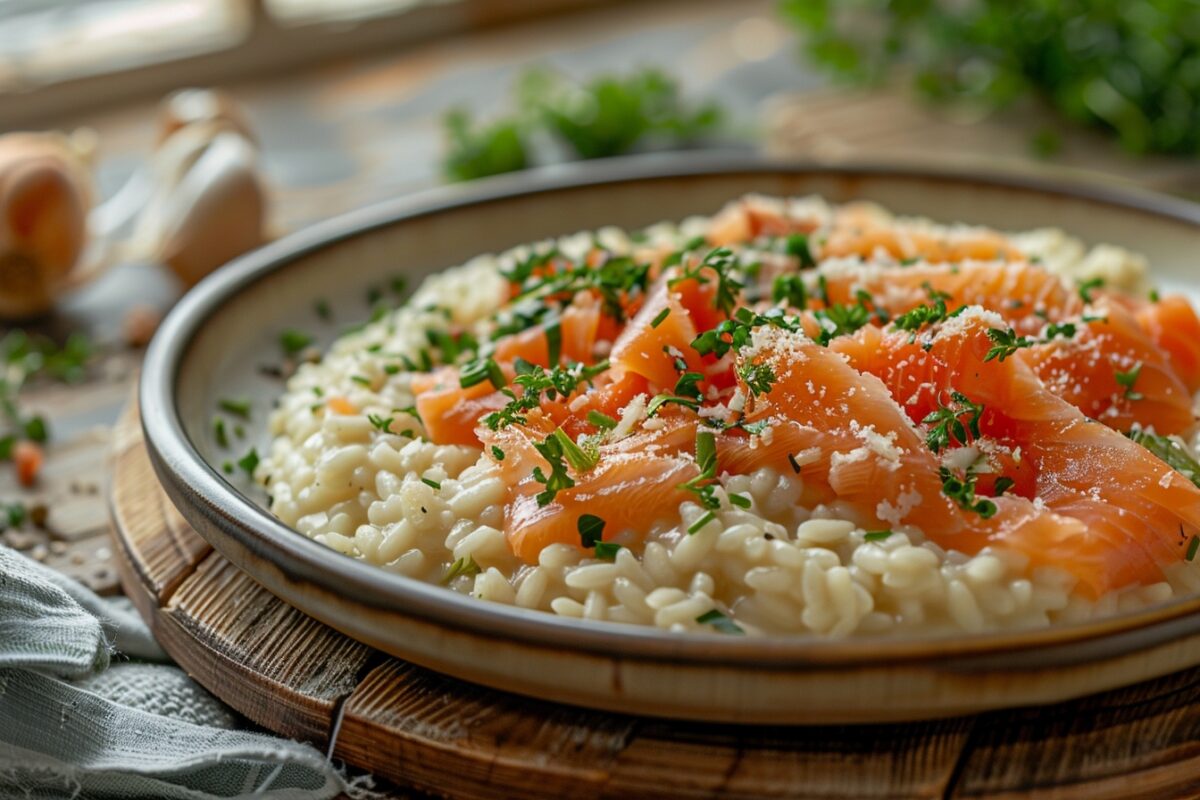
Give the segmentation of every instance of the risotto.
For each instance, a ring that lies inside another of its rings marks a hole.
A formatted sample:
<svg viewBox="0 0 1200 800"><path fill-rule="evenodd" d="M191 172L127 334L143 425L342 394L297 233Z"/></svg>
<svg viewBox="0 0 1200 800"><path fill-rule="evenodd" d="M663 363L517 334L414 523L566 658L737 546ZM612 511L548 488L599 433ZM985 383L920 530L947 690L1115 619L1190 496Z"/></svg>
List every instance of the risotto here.
<svg viewBox="0 0 1200 800"><path fill-rule="evenodd" d="M1110 245L1091 248L1053 229L1016 234L893 216L875 205L748 196L715 214L629 233L610 227L482 257L428 278L404 305L341 337L323 357L296 369L269 420L273 443L254 470L280 520L344 555L476 598L570 617L724 634L910 635L1028 628L1137 608L1199 589L1200 467L1192 456L1193 394L1200 386L1200 322L1186 300L1147 292L1144 259Z"/></svg>

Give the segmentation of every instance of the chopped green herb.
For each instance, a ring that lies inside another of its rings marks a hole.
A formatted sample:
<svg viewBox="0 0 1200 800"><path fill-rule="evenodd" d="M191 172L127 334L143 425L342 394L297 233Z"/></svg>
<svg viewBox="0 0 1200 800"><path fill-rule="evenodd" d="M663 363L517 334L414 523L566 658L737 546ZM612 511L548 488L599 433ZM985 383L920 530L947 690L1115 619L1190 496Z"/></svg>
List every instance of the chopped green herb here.
<svg viewBox="0 0 1200 800"><path fill-rule="evenodd" d="M960 392L952 391L950 405L944 405L939 402L940 407L926 416L921 422L931 426L926 437L927 446L936 454L956 443L964 446L980 436L979 423L984 407L973 402ZM965 415L970 417L965 424L962 419Z"/></svg>
<svg viewBox="0 0 1200 800"><path fill-rule="evenodd" d="M661 310L654 318L651 323L651 327L656 329L670 314L670 308L668 307Z"/></svg>
<svg viewBox="0 0 1200 800"><path fill-rule="evenodd" d="M647 417L654 417L662 407L668 404L677 404L695 410L699 408L699 402L692 398L684 397L663 393L655 396L648 404L646 410Z"/></svg>
<svg viewBox="0 0 1200 800"><path fill-rule="evenodd" d="M408 282L406 276L398 275L392 278L389 283L389 287L394 294L399 295L403 295L407 288Z"/></svg>
<svg viewBox="0 0 1200 800"><path fill-rule="evenodd" d="M285 354L290 357L300 353L312 344L314 340L312 336L304 332L292 329L284 330L280 335L280 344Z"/></svg>
<svg viewBox="0 0 1200 800"><path fill-rule="evenodd" d="M808 238L805 234L795 233L786 237L785 242L785 252L789 255L798 258L802 268L808 268L816 266L816 262L811 253L808 242Z"/></svg>
<svg viewBox="0 0 1200 800"><path fill-rule="evenodd" d="M1047 325L1044 338L1044 341L1048 342L1060 336L1066 339L1070 339L1074 338L1077 332L1077 327L1074 323L1068 322L1063 323L1051 323Z"/></svg>
<svg viewBox="0 0 1200 800"><path fill-rule="evenodd" d="M872 542L885 540L891 536L893 531L889 529L887 530L883 530L869 531L864 534L864 541Z"/></svg>
<svg viewBox="0 0 1200 800"><path fill-rule="evenodd" d="M536 500L539 507L549 504L559 491L572 487L576 484L566 471L565 456L562 446L562 439L570 440L565 434L557 435L561 431L557 430L540 443L535 443L534 447L547 462L552 472L547 476L539 465L533 468L532 475L536 481L545 485L546 489L536 495Z"/></svg>
<svg viewBox="0 0 1200 800"><path fill-rule="evenodd" d="M235 469L234 465L232 461L227 460L222 463L222 469L225 474L229 475L233 474Z"/></svg>
<svg viewBox="0 0 1200 800"><path fill-rule="evenodd" d="M614 560L622 545L612 542L598 542L595 546L594 552L596 558L606 560Z"/></svg>
<svg viewBox="0 0 1200 800"><path fill-rule="evenodd" d="M248 400L222 399L218 401L218 407L222 410L228 413L243 419L249 419L251 414L252 403Z"/></svg>
<svg viewBox="0 0 1200 800"><path fill-rule="evenodd" d="M238 466L242 468L250 477L253 477L255 471L260 461L259 455L257 453L255 448L251 448L251 450L237 462Z"/></svg>
<svg viewBox="0 0 1200 800"><path fill-rule="evenodd" d="M378 430L384 432L390 432L390 427L395 417L383 417L382 415L368 414L367 417L370 423Z"/></svg>
<svg viewBox="0 0 1200 800"><path fill-rule="evenodd" d="M747 496L734 493L730 493L728 496L730 503L734 506L745 509L750 508L752 504L751 498Z"/></svg>
<svg viewBox="0 0 1200 800"><path fill-rule="evenodd" d="M1007 476L1001 476L996 479L994 483L994 496L999 497L1004 495L1015 483L1014 479Z"/></svg>
<svg viewBox="0 0 1200 800"><path fill-rule="evenodd" d="M822 327L817 342L823 346L827 346L833 339L843 335L852 334L870 322L870 309L860 300L856 305L840 304L833 304L813 313Z"/></svg>
<svg viewBox="0 0 1200 800"><path fill-rule="evenodd" d="M220 416L213 419L213 430L214 438L219 447L223 448L228 447L229 442L224 421Z"/></svg>
<svg viewBox="0 0 1200 800"><path fill-rule="evenodd" d="M26 438L35 442L42 443L46 442L48 438L48 429L44 418L39 415L34 415L25 420L22 427Z"/></svg>
<svg viewBox="0 0 1200 800"><path fill-rule="evenodd" d="M737 375L743 380L753 396L757 397L761 395L769 393L777 378L770 364L745 362L737 367Z"/></svg>
<svg viewBox="0 0 1200 800"><path fill-rule="evenodd" d="M493 387L497 389L503 389L507 384L504 373L492 357L488 356L474 359L464 364L460 371L459 381L461 388L468 388L476 385L486 380L490 381Z"/></svg>
<svg viewBox="0 0 1200 800"><path fill-rule="evenodd" d="M358 375L353 375L350 379L354 382L364 386L370 387L372 383L370 379L364 376Z"/></svg>
<svg viewBox="0 0 1200 800"><path fill-rule="evenodd" d="M612 430L617 426L618 421L610 416L598 411L590 410L587 414L586 418L588 422L602 430Z"/></svg>
<svg viewBox="0 0 1200 800"><path fill-rule="evenodd" d="M703 380L705 376L702 373L686 371L681 374L674 388L674 394L678 396L688 397L698 399L702 396L698 383Z"/></svg>
<svg viewBox="0 0 1200 800"><path fill-rule="evenodd" d="M19 502L15 502L6 505L4 509L4 517L3 521L10 527L16 528L21 526L27 518L28 514L25 505Z"/></svg>
<svg viewBox="0 0 1200 800"><path fill-rule="evenodd" d="M447 585L459 577L471 577L480 573L481 569L470 555L456 560L447 568L441 579L441 585Z"/></svg>
<svg viewBox="0 0 1200 800"><path fill-rule="evenodd" d="M1091 294L1092 290L1102 288L1105 283L1104 279L1099 277L1096 277L1080 282L1078 288L1079 295L1084 302L1089 304L1093 302L1093 298Z"/></svg>
<svg viewBox="0 0 1200 800"><path fill-rule="evenodd" d="M1160 292L1156 289L1151 289L1148 295L1150 302L1156 303L1160 301Z"/></svg>
<svg viewBox="0 0 1200 800"><path fill-rule="evenodd" d="M979 514L982 518L987 519L993 516L997 511L997 505L987 498L976 498L976 487L977 475L969 468L963 477L959 477L943 466L939 470L939 475L942 481L942 492L965 510L972 511Z"/></svg>
<svg viewBox="0 0 1200 800"><path fill-rule="evenodd" d="M709 509L687 528L687 533L690 535L694 534L700 530L710 522L715 519L715 512Z"/></svg>
<svg viewBox="0 0 1200 800"><path fill-rule="evenodd" d="M718 610L713 609L697 617L696 622L710 625L719 632L727 634L740 635L744 635L745 631L731 619Z"/></svg>
<svg viewBox="0 0 1200 800"><path fill-rule="evenodd" d="M435 480L422 476L420 479L422 483L430 487L436 491L441 491L441 483Z"/></svg>
<svg viewBox="0 0 1200 800"><path fill-rule="evenodd" d="M717 248L712 250L696 265L685 269L681 275L670 280L667 284L672 287L683 281L691 279L703 284L709 283L710 279L703 273L710 269L716 276L717 286L714 298L714 307L728 317L732 316L743 284L732 275L737 262L734 252L726 248Z"/></svg>
<svg viewBox="0 0 1200 800"><path fill-rule="evenodd" d="M492 445L490 449L492 455L495 460L499 462L504 460L505 456L505 452L500 448L498 446Z"/></svg>
<svg viewBox="0 0 1200 800"><path fill-rule="evenodd" d="M578 517L577 528L583 548L592 548L602 541L602 537L605 521L600 517L589 514L584 514Z"/></svg>
<svg viewBox="0 0 1200 800"><path fill-rule="evenodd" d="M984 359L985 362L995 359L1001 362L1015 354L1017 350L1031 346L1035 343L1025 336L1018 336L1012 328L1004 329L990 328L987 332L988 338L993 342L993 346L989 349Z"/></svg>
<svg viewBox="0 0 1200 800"><path fill-rule="evenodd" d="M366 296L367 305L373 307L383 298L383 292L379 287L374 286L367 289Z"/></svg>
<svg viewBox="0 0 1200 800"><path fill-rule="evenodd" d="M1185 557L1185 560L1190 562L1194 560L1198 550L1200 550L1200 537L1193 535L1188 545Z"/></svg>
<svg viewBox="0 0 1200 800"><path fill-rule="evenodd" d="M1123 395L1125 399L1135 401L1143 399L1144 395L1134 390L1134 386L1138 379L1143 366L1140 361L1128 371L1115 371L1114 376L1119 386L1123 387L1124 391Z"/></svg>
<svg viewBox="0 0 1200 800"><path fill-rule="evenodd" d="M559 427L550 436L557 438L563 456L572 468L579 472L585 472L595 467L599 459L599 453L594 446L586 449L571 439L569 435Z"/></svg>
<svg viewBox="0 0 1200 800"><path fill-rule="evenodd" d="M1135 425L1126 435L1131 439L1144 447L1168 465L1182 474L1193 483L1200 487L1200 463L1193 458L1178 441L1167 436L1150 433Z"/></svg>
<svg viewBox="0 0 1200 800"><path fill-rule="evenodd" d="M561 359L562 343L562 331L561 322L556 320L545 328L545 332L547 343L549 364L552 366L558 365Z"/></svg>
<svg viewBox="0 0 1200 800"><path fill-rule="evenodd" d="M783 303L792 308L803 310L807 308L807 293L802 274L786 274L777 276L773 281L772 290L772 301L778 304Z"/></svg>
<svg viewBox="0 0 1200 800"><path fill-rule="evenodd" d="M319 299L314 305L314 309L317 316L321 319L327 321L331 319L332 315L332 311L329 302L323 299Z"/></svg>

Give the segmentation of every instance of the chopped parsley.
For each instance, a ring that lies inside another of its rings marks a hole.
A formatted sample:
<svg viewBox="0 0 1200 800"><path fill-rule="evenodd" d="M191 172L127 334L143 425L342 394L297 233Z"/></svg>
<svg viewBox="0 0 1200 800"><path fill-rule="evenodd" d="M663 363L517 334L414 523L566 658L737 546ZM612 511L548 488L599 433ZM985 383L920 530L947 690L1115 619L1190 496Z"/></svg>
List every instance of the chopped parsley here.
<svg viewBox="0 0 1200 800"><path fill-rule="evenodd" d="M801 268L810 268L816 266L816 262L811 252L808 242L808 238L805 234L799 233L795 233L786 237L784 241L784 251L788 255L799 258Z"/></svg>
<svg viewBox="0 0 1200 800"><path fill-rule="evenodd" d="M753 396L757 397L764 394L769 393L777 378L770 364L745 362L737 367L737 375L743 380Z"/></svg>
<svg viewBox="0 0 1200 800"><path fill-rule="evenodd" d="M703 272L710 270L715 273L717 285L714 300L714 307L727 317L731 317L737 304L740 291L744 285L734 277L732 273L737 261L733 251L726 248L717 248L710 251L698 264L684 269L682 274L668 281L668 286L673 287L681 282L691 279L705 285L711 281Z"/></svg>
<svg viewBox="0 0 1200 800"><path fill-rule="evenodd" d="M1150 433L1135 425L1125 436L1144 447L1169 466L1182 474L1193 483L1200 487L1200 463L1193 458L1178 441L1167 436Z"/></svg>
<svg viewBox="0 0 1200 800"><path fill-rule="evenodd" d="M510 400L505 407L482 417L483 423L492 430L497 430L512 424L524 424L527 420L523 413L538 407L543 393L552 401L559 396L566 397L573 393L581 382L590 382L609 367L607 359L589 367L579 363L568 366L559 365L548 371L519 357L514 364L515 376L512 383L522 389L520 396L510 387L500 389Z"/></svg>
<svg viewBox="0 0 1200 800"><path fill-rule="evenodd" d="M1045 332L1044 341L1048 342L1059 336L1066 339L1072 339L1076 336L1077 330L1077 326L1071 322L1063 323L1051 323L1047 325Z"/></svg>
<svg viewBox="0 0 1200 800"><path fill-rule="evenodd" d="M393 421L394 421L394 417L388 417L384 418L382 415L368 414L367 417L368 421L378 430L384 432L388 432Z"/></svg>
<svg viewBox="0 0 1200 800"><path fill-rule="evenodd" d="M249 419L251 414L251 404L250 400L232 399L227 398L218 400L218 407L225 412L243 419Z"/></svg>
<svg viewBox="0 0 1200 800"><path fill-rule="evenodd" d="M1035 342L1024 336L1018 336L1012 328L1006 329L988 328L987 335L993 344L985 356L984 361L996 360L1002 362L1014 354L1020 349L1032 346Z"/></svg>
<svg viewBox="0 0 1200 800"><path fill-rule="evenodd" d="M247 454L237 461L238 466L244 470L251 478L260 462L260 458L255 448L252 448Z"/></svg>
<svg viewBox="0 0 1200 800"><path fill-rule="evenodd" d="M940 407L926 416L921 422L931 426L926 437L926 444L936 454L956 443L964 446L980 436L979 423L984 407L971 401L968 397L957 391L952 391L950 405L943 405L939 403ZM968 417L964 425L963 417Z"/></svg>
<svg viewBox="0 0 1200 800"><path fill-rule="evenodd" d="M440 491L442 487L441 488L441 483L435 480L422 476L420 479L422 483L430 487L436 491Z"/></svg>
<svg viewBox="0 0 1200 800"><path fill-rule="evenodd" d="M678 487L695 495L700 505L711 510L719 508L720 503L715 494L715 486L712 482L717 476L717 456L715 435L709 431L699 431L696 436L695 459L699 474ZM693 533L692 527L688 533Z"/></svg>
<svg viewBox="0 0 1200 800"><path fill-rule="evenodd" d="M802 274L786 274L777 276L773 281L772 290L772 301L778 304L783 303L792 308L803 310L807 308L807 293Z"/></svg>
<svg viewBox="0 0 1200 800"><path fill-rule="evenodd" d="M661 393L652 398L648 404L646 410L647 417L653 417L660 411L663 406L670 404L677 404L693 410L698 409L700 405L699 401L693 398L681 396L665 393Z"/></svg>
<svg viewBox="0 0 1200 800"><path fill-rule="evenodd" d="M447 569L441 579L441 585L447 585L457 578L462 577L471 577L480 573L481 569L470 555L455 560Z"/></svg>
<svg viewBox="0 0 1200 800"><path fill-rule="evenodd" d="M826 346L835 338L844 335L852 334L866 325L870 322L870 310L859 297L859 302L853 305L847 304L833 304L824 309L818 310L814 314L821 326L821 331L817 339L819 345Z"/></svg>
<svg viewBox="0 0 1200 800"><path fill-rule="evenodd" d="M602 518L591 514L583 514L578 518L577 527L581 544L585 548L595 548L602 540L603 529L606 523Z"/></svg>
<svg viewBox="0 0 1200 800"><path fill-rule="evenodd" d="M668 307L663 309L655 316L651 322L651 327L656 329L669 315L671 309Z"/></svg>
<svg viewBox="0 0 1200 800"><path fill-rule="evenodd" d="M598 542L595 546L594 552L596 558L606 560L614 560L622 545L612 542Z"/></svg>
<svg viewBox="0 0 1200 800"><path fill-rule="evenodd" d="M464 364L460 371L459 382L461 388L469 388L487 380L497 389L503 389L507 384L502 370L492 357L488 356L474 359Z"/></svg>
<svg viewBox="0 0 1200 800"><path fill-rule="evenodd" d="M703 514L687 528L687 533L691 535L696 533L709 523L715 519L715 514L713 510L708 510Z"/></svg>
<svg viewBox="0 0 1200 800"><path fill-rule="evenodd" d="M690 371L684 371L680 376L674 388L674 395L698 399L703 395L698 385L705 377L702 373Z"/></svg>
<svg viewBox="0 0 1200 800"><path fill-rule="evenodd" d="M224 420L217 416L213 421L213 429L214 437L218 445L223 448L228 447L229 441Z"/></svg>
<svg viewBox="0 0 1200 800"><path fill-rule="evenodd" d="M881 541L885 540L892 535L893 531L889 529L885 530L867 531L864 535L864 541L870 542Z"/></svg>
<svg viewBox="0 0 1200 800"><path fill-rule="evenodd" d="M599 455L596 445L585 440L586 445L582 446L570 438L568 434L559 427L550 435L558 439L563 456L574 470L578 472L585 472L595 467L599 459Z"/></svg>
<svg viewBox="0 0 1200 800"><path fill-rule="evenodd" d="M1134 387L1140 375L1143 365L1140 361L1128 371L1115 371L1114 376L1117 383L1124 389L1123 396L1126 400L1135 401L1144 399L1144 395L1134 390Z"/></svg>
<svg viewBox="0 0 1200 800"><path fill-rule="evenodd" d="M731 350L737 351L749 344L753 330L758 327L771 326L794 332L800 329L799 319L794 316L788 316L783 308L772 308L762 314L758 314L744 307L737 310L731 319L724 320L711 330L702 333L691 342L691 347L701 355L713 354L720 358Z"/></svg>
<svg viewBox="0 0 1200 800"><path fill-rule="evenodd" d="M939 476L942 482L942 493L953 500L964 510L975 512L985 519L992 517L997 511L997 505L989 499L976 497L976 487L977 475L969 467L961 478L943 466L939 470Z"/></svg>
<svg viewBox="0 0 1200 800"><path fill-rule="evenodd" d="M1089 304L1093 302L1093 298L1091 292L1096 289L1101 288L1105 285L1104 279L1099 277L1093 277L1093 278L1080 282L1078 288L1079 295L1083 302Z"/></svg>
<svg viewBox="0 0 1200 800"><path fill-rule="evenodd" d="M288 329L281 333L279 339L281 347L286 355L290 357L296 356L308 347L313 344L314 340L312 336L304 332L293 329Z"/></svg>
<svg viewBox="0 0 1200 800"><path fill-rule="evenodd" d="M589 410L586 416L587 421L601 430L613 430L619 422L611 416L595 410Z"/></svg>
<svg viewBox="0 0 1200 800"><path fill-rule="evenodd" d="M490 451L494 459L499 462L503 461L505 457L505 453L502 449L495 445L491 445Z"/></svg>
<svg viewBox="0 0 1200 800"><path fill-rule="evenodd" d="M356 383L364 386L371 387L372 383L370 379L364 376L358 375L354 375L350 377L350 380Z"/></svg>
<svg viewBox="0 0 1200 800"><path fill-rule="evenodd" d="M709 625L721 633L737 635L744 635L745 631L730 618L718 610L713 609L697 617L696 622Z"/></svg>
<svg viewBox="0 0 1200 800"><path fill-rule="evenodd" d="M535 449L547 462L552 472L547 476L540 466L535 466L532 473L534 480L545 485L545 489L536 495L536 500L539 507L543 507L551 502L559 491L572 487L576 484L567 471L562 441L570 439L558 429L542 442L534 444Z"/></svg>
<svg viewBox="0 0 1200 800"><path fill-rule="evenodd" d="M730 493L728 496L731 505L741 508L746 509L750 508L752 504L751 498L744 495L734 493Z"/></svg>
<svg viewBox="0 0 1200 800"><path fill-rule="evenodd" d="M562 329L560 320L557 320L546 326L544 330L547 342L548 358L549 365L558 365L561 359L562 343Z"/></svg>

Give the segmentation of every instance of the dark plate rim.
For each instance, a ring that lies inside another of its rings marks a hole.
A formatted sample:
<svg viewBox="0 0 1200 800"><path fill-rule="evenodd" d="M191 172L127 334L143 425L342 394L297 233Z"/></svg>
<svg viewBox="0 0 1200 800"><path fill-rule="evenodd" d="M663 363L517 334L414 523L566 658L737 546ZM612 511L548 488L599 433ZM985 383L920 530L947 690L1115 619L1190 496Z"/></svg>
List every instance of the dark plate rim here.
<svg viewBox="0 0 1200 800"><path fill-rule="evenodd" d="M1074 174L1038 174L913 163L824 163L768 158L739 152L657 154L551 167L454 186L441 187L375 204L319 222L238 258L214 272L183 297L163 321L148 350L140 377L139 400L143 430L156 473L183 505L180 512L196 512L255 557L271 562L292 582L306 582L354 603L490 638L511 640L558 650L573 649L611 657L744 667L783 668L878 665L893 662L935 659L945 666L969 668L983 658L992 663L1026 664L1073 663L1132 652L1200 632L1200 598L1186 598L1147 610L1087 622L1023 631L945 637L827 640L799 636L733 637L718 634L670 635L653 628L561 618L552 614L480 601L342 556L286 526L233 487L202 458L186 434L174 399L177 377L196 332L227 298L305 254L389 225L470 206L501 202L510 198L630 182L761 174L819 175L846 179L884 177L1019 190L1147 214L1200 227L1200 204L1106 181L1082 180Z"/></svg>

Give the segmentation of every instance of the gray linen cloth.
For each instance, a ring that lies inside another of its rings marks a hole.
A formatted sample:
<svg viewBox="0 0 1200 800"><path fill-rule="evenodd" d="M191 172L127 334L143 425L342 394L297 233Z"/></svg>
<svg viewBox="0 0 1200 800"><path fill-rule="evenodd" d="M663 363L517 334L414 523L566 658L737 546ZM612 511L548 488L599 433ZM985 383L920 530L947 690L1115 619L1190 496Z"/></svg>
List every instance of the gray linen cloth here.
<svg viewBox="0 0 1200 800"><path fill-rule="evenodd" d="M260 797L278 800L331 798L346 790L359 795L321 753L308 745L238 728L236 717L168 660L128 601L105 601L57 572L0 545L0 798L69 798L91 800L154 798L161 800Z"/></svg>

